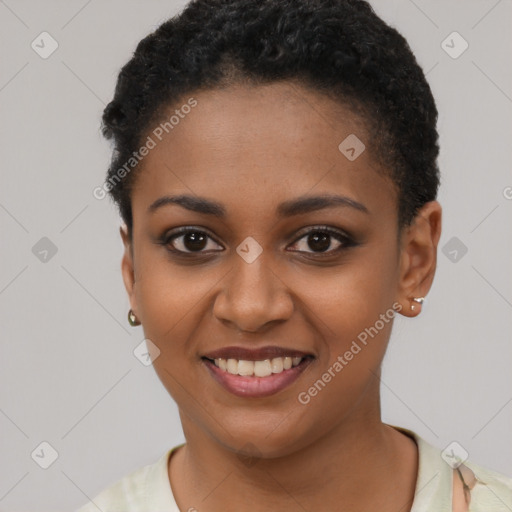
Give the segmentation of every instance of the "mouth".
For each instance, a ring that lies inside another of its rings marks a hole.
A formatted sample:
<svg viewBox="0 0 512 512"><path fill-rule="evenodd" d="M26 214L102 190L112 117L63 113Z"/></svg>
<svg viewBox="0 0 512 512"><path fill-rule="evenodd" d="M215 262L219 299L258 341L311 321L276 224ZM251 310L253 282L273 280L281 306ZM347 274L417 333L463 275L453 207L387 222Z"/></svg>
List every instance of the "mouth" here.
<svg viewBox="0 0 512 512"><path fill-rule="evenodd" d="M300 352L281 349L277 347L268 347L260 350L251 350L240 348L223 349L204 356L201 359L209 371L210 375L228 391L235 395L245 397L266 397L277 393L292 384L311 363L316 358L311 354L307 354ZM226 357L211 357L222 355Z"/></svg>
<svg viewBox="0 0 512 512"><path fill-rule="evenodd" d="M300 357L291 357L278 357L270 359L258 360L240 360L232 358L227 359L221 358L211 359L207 358L203 358L222 370L230 374L251 377L258 377L262 378L281 373L299 365L307 358L312 358L312 356Z"/></svg>

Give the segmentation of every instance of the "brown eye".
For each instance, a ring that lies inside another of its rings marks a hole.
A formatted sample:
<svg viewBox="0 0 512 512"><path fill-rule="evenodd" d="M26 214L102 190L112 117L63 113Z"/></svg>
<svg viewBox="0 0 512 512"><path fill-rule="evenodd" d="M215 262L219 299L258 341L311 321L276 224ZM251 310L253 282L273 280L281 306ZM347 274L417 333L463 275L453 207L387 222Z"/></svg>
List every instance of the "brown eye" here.
<svg viewBox="0 0 512 512"><path fill-rule="evenodd" d="M343 233L327 228L318 228L311 230L306 233L293 244L299 252L304 252L312 254L334 253L344 248L354 245L353 241ZM334 245L334 248L328 249Z"/></svg>
<svg viewBox="0 0 512 512"><path fill-rule="evenodd" d="M170 249L175 252L182 253L200 253L206 250L214 249L218 244L214 242L208 234L203 231L192 229L184 229L177 233L171 234L167 236L164 242L166 246L171 246Z"/></svg>

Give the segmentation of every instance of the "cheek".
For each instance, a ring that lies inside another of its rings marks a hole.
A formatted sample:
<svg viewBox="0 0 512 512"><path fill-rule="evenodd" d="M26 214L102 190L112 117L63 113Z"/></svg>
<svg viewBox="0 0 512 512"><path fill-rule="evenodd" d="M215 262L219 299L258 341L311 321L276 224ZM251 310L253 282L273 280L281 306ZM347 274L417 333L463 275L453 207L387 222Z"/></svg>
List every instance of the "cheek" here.
<svg viewBox="0 0 512 512"><path fill-rule="evenodd" d="M170 352L175 352L182 349L190 349L186 342L193 332L199 325L200 318L205 312L201 309L205 307L204 299L214 282L212 275L216 271L202 269L198 266L180 266L172 263L162 251L149 248L142 247L136 257L140 263L136 277L135 292L138 309L142 320L146 337L152 340L160 348L163 357Z"/></svg>
<svg viewBox="0 0 512 512"><path fill-rule="evenodd" d="M383 278L376 268L367 270L354 268L352 272L342 272L337 276L315 280L315 289L306 295L307 299L304 310L320 339L317 367L306 381L297 398L304 412L323 420L326 427L338 421L342 411L347 412L365 396L377 391L379 382L377 377L387 346L395 313L392 308L393 299L385 283L378 280Z"/></svg>
<svg viewBox="0 0 512 512"><path fill-rule="evenodd" d="M374 324L379 318L381 313L385 313L394 303L397 283L397 268L394 262L394 255L387 252L365 247L351 255L338 266L324 268L304 267L280 270L280 275L299 300L296 301L297 307L302 307L301 315L308 317L317 327L321 326L326 338L339 338L345 340L354 337L364 328Z"/></svg>
<svg viewBox="0 0 512 512"><path fill-rule="evenodd" d="M189 397L200 395L195 388L194 364L200 364L197 354L197 349L188 341L197 337L197 329L201 329L200 323L207 313L204 309L204 298L214 283L212 276L215 272L200 269L200 266L180 266L172 262L163 248L155 247L151 243L141 240L144 235L140 235L135 244L135 277L134 290L137 307L143 326L144 336L157 346L160 352L153 362L153 367L162 384L180 407L187 409L196 402Z"/></svg>
<svg viewBox="0 0 512 512"><path fill-rule="evenodd" d="M361 251L341 266L317 271L313 276L310 272L295 272L293 276L289 274L287 282L293 282L299 305L303 304L300 314L314 329L319 345L318 370L310 385L323 376L330 391L324 392L324 400L343 401L346 392L357 397L372 378L372 373L376 373L384 356L396 313L393 309L396 286L396 269L394 262L395 255L387 247L388 252L375 250ZM322 389L322 383L318 383L317 389ZM312 394L319 391L312 390Z"/></svg>
<svg viewBox="0 0 512 512"><path fill-rule="evenodd" d="M155 372L166 389L180 407L188 410L190 399L190 392L194 387L195 365L201 364L197 354L197 346L191 341L202 337L201 333L207 332L201 326L208 314L208 309L205 305L205 298L215 281L202 275L198 267L180 267L172 264L163 257L156 257L148 252L139 261L144 262L140 273L141 277L136 285L136 300L143 322L144 336L155 344L160 351L159 356L152 362Z"/></svg>

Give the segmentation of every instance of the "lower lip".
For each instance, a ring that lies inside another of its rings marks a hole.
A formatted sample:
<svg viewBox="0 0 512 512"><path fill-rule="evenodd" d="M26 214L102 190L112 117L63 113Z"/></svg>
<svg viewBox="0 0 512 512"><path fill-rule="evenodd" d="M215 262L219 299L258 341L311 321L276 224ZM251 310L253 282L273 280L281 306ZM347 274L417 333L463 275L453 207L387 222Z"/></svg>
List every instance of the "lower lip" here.
<svg viewBox="0 0 512 512"><path fill-rule="evenodd" d="M221 369L208 359L202 359L212 376L228 391L235 395L242 397L266 397L277 393L292 384L309 365L313 361L309 357L302 360L300 364L287 370L265 377L245 376L235 375Z"/></svg>

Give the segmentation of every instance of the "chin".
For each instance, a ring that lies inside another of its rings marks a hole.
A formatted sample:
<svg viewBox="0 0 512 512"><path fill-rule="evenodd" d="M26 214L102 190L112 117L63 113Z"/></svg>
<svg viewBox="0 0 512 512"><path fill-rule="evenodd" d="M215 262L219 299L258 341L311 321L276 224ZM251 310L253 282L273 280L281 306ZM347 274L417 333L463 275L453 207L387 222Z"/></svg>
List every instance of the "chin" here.
<svg viewBox="0 0 512 512"><path fill-rule="evenodd" d="M248 458L254 458L273 459L287 456L301 449L309 443L303 436L307 436L307 434L290 425L285 426L282 424L276 428L269 426L268 421L264 426L260 425L251 426L249 422L245 422L243 426L239 426L237 429L231 428L226 429L230 432L237 432L232 436L227 435L226 431L217 432L220 436L215 436L221 445L240 456L241 459Z"/></svg>

